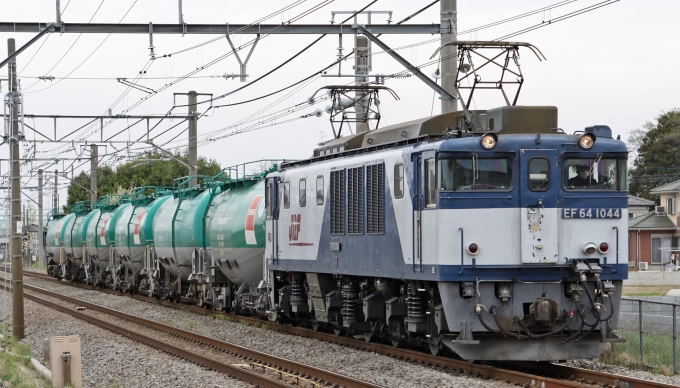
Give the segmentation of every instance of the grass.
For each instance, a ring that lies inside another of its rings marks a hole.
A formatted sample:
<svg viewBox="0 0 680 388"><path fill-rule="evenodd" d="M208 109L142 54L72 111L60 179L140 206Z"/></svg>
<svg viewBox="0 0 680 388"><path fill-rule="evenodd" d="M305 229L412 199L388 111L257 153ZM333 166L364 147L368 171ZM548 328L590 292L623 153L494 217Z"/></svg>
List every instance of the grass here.
<svg viewBox="0 0 680 388"><path fill-rule="evenodd" d="M27 388L52 387L51 381L40 380L36 378L36 374L32 367L30 359L31 353L30 345L18 341L15 337L5 336L7 338L6 347L6 352L0 352L0 376L3 382L9 382L12 388Z"/></svg>
<svg viewBox="0 0 680 388"><path fill-rule="evenodd" d="M631 369L648 370L669 376L673 374L673 359L672 336L669 334L663 334L645 333L643 337L644 343L644 361L640 359L640 343L639 332L630 330L620 330L616 333L627 341L623 343L614 343L607 347L601 358L602 363L618 365Z"/></svg>
<svg viewBox="0 0 680 388"><path fill-rule="evenodd" d="M668 286L624 286L622 291L622 295L631 297L640 296L665 296L669 290L675 288Z"/></svg>

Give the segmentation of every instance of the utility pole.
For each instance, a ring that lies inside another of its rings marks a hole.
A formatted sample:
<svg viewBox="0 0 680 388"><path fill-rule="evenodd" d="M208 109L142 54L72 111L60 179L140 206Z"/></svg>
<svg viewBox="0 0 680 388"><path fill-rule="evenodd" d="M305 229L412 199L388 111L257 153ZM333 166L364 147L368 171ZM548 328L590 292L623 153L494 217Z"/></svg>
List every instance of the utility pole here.
<svg viewBox="0 0 680 388"><path fill-rule="evenodd" d="M365 85L368 80L367 76L370 70L370 57L369 48L370 42L366 36L355 34L355 64L354 68L355 72L355 79L356 85ZM355 91L355 97L356 101L355 108L357 122L356 123L356 133L368 132L370 128L368 123L366 91Z"/></svg>
<svg viewBox="0 0 680 388"><path fill-rule="evenodd" d="M98 147L95 143L91 145L91 150L90 154L91 158L91 169L90 173L91 177L91 203L93 207L98 197L97 188L97 175L98 153Z"/></svg>
<svg viewBox="0 0 680 388"><path fill-rule="evenodd" d="M367 77L371 69L370 42L366 37L355 32L354 38L355 48L355 63L354 67L355 75L355 81L356 85L365 85L368 80ZM364 91L355 91L355 97L356 101L355 105L356 121L356 133L368 132L370 129L368 122L366 92ZM371 15L369 12L368 17L368 24L371 25ZM354 17L354 23L357 24L357 14Z"/></svg>
<svg viewBox="0 0 680 388"><path fill-rule="evenodd" d="M54 176L54 180L53 201L53 212L56 212L58 207L58 171L59 170L55 169Z"/></svg>
<svg viewBox="0 0 680 388"><path fill-rule="evenodd" d="M9 101L11 105L9 110L11 115L9 141L11 165L11 227L11 251L12 285L12 303L13 311L12 334L19 339L24 339L24 311L23 288L22 249L23 241L22 237L21 212L20 170L18 105L19 101L17 82L17 66L15 57L8 65L8 77L10 81ZM16 50L15 40L11 37L8 41L8 56L12 55Z"/></svg>
<svg viewBox="0 0 680 388"><path fill-rule="evenodd" d="M189 175L193 176L197 175L197 124L198 118L196 114L197 110L197 91L190 91L188 94L188 110L189 115L193 115L195 116L189 119L189 131L188 153ZM191 186L197 186L197 178L191 178Z"/></svg>
<svg viewBox="0 0 680 388"><path fill-rule="evenodd" d="M443 89L447 91L452 95L457 95L456 90L457 56L457 47L454 45L448 45L443 47L440 53L441 63L441 84ZM457 0L440 0L441 22L440 28L441 34L441 45L458 40L456 37L457 29ZM452 100L442 95L441 98L441 113L453 112L458 110L457 100Z"/></svg>
<svg viewBox="0 0 680 388"><path fill-rule="evenodd" d="M43 229L43 170L39 168L38 173L38 233L38 265L39 271L43 269L44 252Z"/></svg>

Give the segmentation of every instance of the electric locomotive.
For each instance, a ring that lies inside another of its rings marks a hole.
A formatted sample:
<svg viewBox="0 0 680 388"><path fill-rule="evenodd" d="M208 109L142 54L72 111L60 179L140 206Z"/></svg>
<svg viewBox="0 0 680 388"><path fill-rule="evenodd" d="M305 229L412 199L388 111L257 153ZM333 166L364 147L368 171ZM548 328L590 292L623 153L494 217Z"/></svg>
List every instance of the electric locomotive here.
<svg viewBox="0 0 680 388"><path fill-rule="evenodd" d="M315 328L388 339L396 346L409 342L426 343L435 355L446 347L467 360L559 360L600 357L606 342L619 340L613 332L617 325L622 283L627 277L626 211L627 205L627 148L621 140L612 138L610 127L596 125L570 135L557 127L557 107L508 106L486 111L452 112L336 139L316 149L311 159L283 164L266 178L266 215L265 278L258 289L268 297L266 314L273 320L308 322Z"/></svg>

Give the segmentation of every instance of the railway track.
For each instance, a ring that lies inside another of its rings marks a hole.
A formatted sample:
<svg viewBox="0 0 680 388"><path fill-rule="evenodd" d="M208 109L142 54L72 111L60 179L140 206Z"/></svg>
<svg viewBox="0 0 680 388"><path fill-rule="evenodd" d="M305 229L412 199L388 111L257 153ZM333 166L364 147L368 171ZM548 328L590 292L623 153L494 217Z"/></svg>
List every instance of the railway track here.
<svg viewBox="0 0 680 388"><path fill-rule="evenodd" d="M629 388L650 388L655 387L670 388L675 386L641 379L549 363L520 362L492 365L476 364L461 360L439 356L415 350L398 348L378 343L370 343L350 337L343 337L328 333L314 331L314 330L266 321L259 318L236 315L212 310L196 306L166 301L139 295L135 295L93 286L60 281L46 274L29 271L24 271L24 275L71 285L78 288L99 291L120 296L124 296L175 309L181 309L205 315L223 315L230 316L232 320L257 326L267 325L269 329L305 337L317 339L353 348L377 353L398 359L433 367L470 374L479 377L521 386L549 388L556 387L590 387L595 386ZM60 298L66 298L60 294L53 293ZM25 284L25 290L33 287ZM198 336L198 334L186 332L191 335ZM84 305L87 302L78 301Z"/></svg>
<svg viewBox="0 0 680 388"><path fill-rule="evenodd" d="M353 388L376 388L380 386L347 376L242 347L237 345L142 318L70 297L34 286L25 284L23 289L32 293L25 293L25 298L45 306L71 315L85 321L204 367L224 373L231 377L250 383L257 387L302 387L319 388L327 386ZM48 298L41 297L33 293L45 294ZM5 289L4 285L0 284L0 288ZM53 302L50 298L58 299Z"/></svg>

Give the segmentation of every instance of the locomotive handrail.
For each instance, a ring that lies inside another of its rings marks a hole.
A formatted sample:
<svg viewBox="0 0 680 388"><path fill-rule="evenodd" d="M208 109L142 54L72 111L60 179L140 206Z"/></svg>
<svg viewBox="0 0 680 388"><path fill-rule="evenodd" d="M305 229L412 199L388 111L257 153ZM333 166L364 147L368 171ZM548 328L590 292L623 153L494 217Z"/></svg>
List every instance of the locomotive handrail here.
<svg viewBox="0 0 680 388"><path fill-rule="evenodd" d="M464 266L464 230L461 226L459 229L461 233L461 243L460 247L461 259L461 268L459 272L459 276L463 274Z"/></svg>
<svg viewBox="0 0 680 388"><path fill-rule="evenodd" d="M615 226L612 228L616 230L616 266L613 271L613 273L617 273L618 272L619 256L619 231L617 226Z"/></svg>

